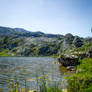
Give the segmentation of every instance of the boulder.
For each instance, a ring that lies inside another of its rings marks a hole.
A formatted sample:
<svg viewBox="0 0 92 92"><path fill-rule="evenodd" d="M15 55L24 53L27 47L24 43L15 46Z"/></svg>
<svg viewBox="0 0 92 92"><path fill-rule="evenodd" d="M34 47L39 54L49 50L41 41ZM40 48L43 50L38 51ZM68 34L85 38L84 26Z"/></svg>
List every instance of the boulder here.
<svg viewBox="0 0 92 92"><path fill-rule="evenodd" d="M74 36L71 34L69 33L65 35L64 39L66 42L66 44L72 44L73 39L74 41Z"/></svg>
<svg viewBox="0 0 92 92"><path fill-rule="evenodd" d="M64 36L63 49L64 50L70 47L70 44L71 46L74 39L74 36L71 34L69 33Z"/></svg>
<svg viewBox="0 0 92 92"><path fill-rule="evenodd" d="M59 59L58 57L59 64L60 62L63 66L67 67L68 66L75 66L79 64L78 59L79 58L67 57L63 56L65 55L61 55Z"/></svg>
<svg viewBox="0 0 92 92"><path fill-rule="evenodd" d="M83 42L80 37L76 36L75 37L73 41L74 46L77 47L81 47L83 44Z"/></svg>
<svg viewBox="0 0 92 92"><path fill-rule="evenodd" d="M88 57L92 58L92 47L87 53Z"/></svg>
<svg viewBox="0 0 92 92"><path fill-rule="evenodd" d="M74 71L77 69L73 66L69 66L68 65L67 70Z"/></svg>
<svg viewBox="0 0 92 92"><path fill-rule="evenodd" d="M86 39L85 37L85 42L92 42L92 37L87 37Z"/></svg>

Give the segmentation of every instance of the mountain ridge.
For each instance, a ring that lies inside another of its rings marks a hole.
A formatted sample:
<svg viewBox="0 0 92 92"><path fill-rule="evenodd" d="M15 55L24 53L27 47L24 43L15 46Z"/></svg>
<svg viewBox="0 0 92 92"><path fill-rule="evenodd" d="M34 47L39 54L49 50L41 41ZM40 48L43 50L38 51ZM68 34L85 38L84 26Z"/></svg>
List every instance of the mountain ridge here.
<svg viewBox="0 0 92 92"><path fill-rule="evenodd" d="M23 28L13 28L0 26L0 34L3 35L14 35L28 37L32 37L30 36L38 37L42 36L47 37L59 37L63 35L58 34L50 34L44 33L40 31L35 32L29 31Z"/></svg>
<svg viewBox="0 0 92 92"><path fill-rule="evenodd" d="M8 56L43 56L60 55L62 53L66 55L70 55L70 53L73 53L77 48L81 48L86 43L92 42L92 38L84 38L77 36L75 36L70 33L66 34L67 35L62 35L46 34L42 32L30 32L22 28L14 28L4 27L0 27L0 52L2 56L6 55L6 52Z"/></svg>

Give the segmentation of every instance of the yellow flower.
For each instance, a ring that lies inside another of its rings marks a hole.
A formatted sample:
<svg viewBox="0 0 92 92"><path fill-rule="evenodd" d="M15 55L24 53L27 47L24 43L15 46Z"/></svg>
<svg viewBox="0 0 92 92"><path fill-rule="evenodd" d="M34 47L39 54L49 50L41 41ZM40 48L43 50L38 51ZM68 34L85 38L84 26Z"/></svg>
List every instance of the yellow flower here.
<svg viewBox="0 0 92 92"><path fill-rule="evenodd" d="M28 81L35 81L35 79L31 78L29 79L26 80Z"/></svg>
<svg viewBox="0 0 92 92"><path fill-rule="evenodd" d="M48 77L48 74L44 75Z"/></svg>
<svg viewBox="0 0 92 92"><path fill-rule="evenodd" d="M41 76L37 78L40 80L44 78Z"/></svg>
<svg viewBox="0 0 92 92"><path fill-rule="evenodd" d="M13 85L16 87L17 85L18 84Z"/></svg>
<svg viewBox="0 0 92 92"><path fill-rule="evenodd" d="M66 75L66 73L63 74Z"/></svg>
<svg viewBox="0 0 92 92"><path fill-rule="evenodd" d="M12 77L10 80L14 80Z"/></svg>

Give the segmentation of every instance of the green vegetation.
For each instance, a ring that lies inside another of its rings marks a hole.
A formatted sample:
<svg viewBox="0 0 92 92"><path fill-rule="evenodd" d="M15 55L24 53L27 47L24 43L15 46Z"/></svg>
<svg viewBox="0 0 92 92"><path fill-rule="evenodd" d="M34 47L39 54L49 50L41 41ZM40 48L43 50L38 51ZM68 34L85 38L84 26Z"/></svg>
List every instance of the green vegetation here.
<svg viewBox="0 0 92 92"><path fill-rule="evenodd" d="M54 42L49 42L45 37L44 40L46 39L48 41L44 41L36 43L34 42L36 41L28 42L27 38L21 37L17 37L19 38L9 35L5 35L7 36L0 36L0 56L56 56L57 52L58 54L59 47L60 47L58 43L56 42L52 43ZM7 48L9 51L8 50L9 53L6 52ZM31 41L32 38L29 38ZM29 45L26 45L27 44Z"/></svg>
<svg viewBox="0 0 92 92"><path fill-rule="evenodd" d="M9 49L9 57L10 55L11 57L13 52L13 56L58 56L62 53L65 54L69 55L74 52L79 52L84 51L84 52L88 51L88 49L92 46L91 37L90 40L86 41L86 40L87 39L76 36L73 36L73 35L69 33L64 36L62 35L45 34L41 32L29 32L24 29L18 28L13 29L11 28L4 27L0 27L0 53L1 53L0 56L6 56L8 55L3 55L6 53L2 53L4 50Z"/></svg>
<svg viewBox="0 0 92 92"><path fill-rule="evenodd" d="M92 42L88 42L86 43L80 47L78 49L77 47L75 51L86 52L91 48L92 48Z"/></svg>
<svg viewBox="0 0 92 92"><path fill-rule="evenodd" d="M70 57L71 56L73 56L75 58L77 55L78 57L81 56L83 54L87 54L87 53L92 47L92 38L88 39L90 40L88 41L85 40L87 39L76 36L71 35L73 34L66 34L65 36L61 36L53 35L45 34L41 32L27 32L26 30L17 28L18 29L14 29L8 28L0 27L0 33L1 31L0 40L0 56L51 56L55 57L59 56L62 58L66 58L61 54L63 54ZM92 58L84 58L88 56L84 56L82 60L78 61L81 63L77 67L76 73L68 77L68 82L69 84L68 89L69 87L69 92L91 92L92 90ZM54 85L53 87L49 87L47 84L46 78L44 76L40 82L40 85L37 84L37 88L39 85L39 88L40 92L63 92L59 89L58 85ZM8 92L20 92L21 86L19 82L13 79L8 81L10 82L9 83L8 88L9 88ZM26 82L28 81L26 79L24 82L25 90L24 88L25 92L27 92L28 88L26 88L27 86ZM54 38L55 36L55 40L53 40ZM0 91L2 90L1 88ZM37 79L38 81L38 78Z"/></svg>
<svg viewBox="0 0 92 92"><path fill-rule="evenodd" d="M77 66L77 68L76 73L72 75L69 77L68 78L69 88L70 92L91 92L92 90L92 58L86 58L82 60L80 60L80 62L81 64Z"/></svg>
<svg viewBox="0 0 92 92"><path fill-rule="evenodd" d="M8 55L9 51L8 49L7 49L5 50L4 50L0 52L0 56L10 56Z"/></svg>

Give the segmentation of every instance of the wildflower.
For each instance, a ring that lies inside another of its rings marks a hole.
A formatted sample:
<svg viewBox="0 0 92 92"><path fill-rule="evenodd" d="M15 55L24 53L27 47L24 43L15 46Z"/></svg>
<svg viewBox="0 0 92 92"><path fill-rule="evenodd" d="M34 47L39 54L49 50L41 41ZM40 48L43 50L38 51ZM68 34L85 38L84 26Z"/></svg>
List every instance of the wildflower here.
<svg viewBox="0 0 92 92"><path fill-rule="evenodd" d="M9 79L13 81L14 79L13 78Z"/></svg>
<svg viewBox="0 0 92 92"><path fill-rule="evenodd" d="M16 87L17 85L18 84L13 85Z"/></svg>
<svg viewBox="0 0 92 92"><path fill-rule="evenodd" d="M63 78L66 79L66 77Z"/></svg>
<svg viewBox="0 0 92 92"><path fill-rule="evenodd" d="M31 78L29 79L26 80L28 81L35 81L35 79Z"/></svg>
<svg viewBox="0 0 92 92"><path fill-rule="evenodd" d="M41 76L37 78L40 80L44 78Z"/></svg>
<svg viewBox="0 0 92 92"><path fill-rule="evenodd" d="M48 74L46 74L46 77L48 77Z"/></svg>
<svg viewBox="0 0 92 92"><path fill-rule="evenodd" d="M66 73L63 74L66 75Z"/></svg>

